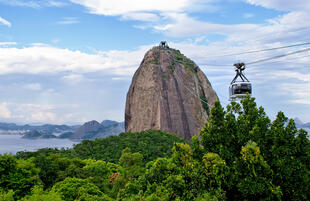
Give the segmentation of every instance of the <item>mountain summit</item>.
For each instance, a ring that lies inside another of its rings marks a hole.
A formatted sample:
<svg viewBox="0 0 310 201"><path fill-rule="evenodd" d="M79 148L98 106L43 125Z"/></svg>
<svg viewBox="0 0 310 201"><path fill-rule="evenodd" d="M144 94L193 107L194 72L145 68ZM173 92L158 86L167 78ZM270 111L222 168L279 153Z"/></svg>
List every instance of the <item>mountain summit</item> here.
<svg viewBox="0 0 310 201"><path fill-rule="evenodd" d="M98 122L94 120L87 122L76 130L74 133L68 134L70 133L65 133L66 137L68 137L72 139L90 139L103 138L114 135L118 135L120 133L124 131L124 126L123 122L118 122L109 120L105 120L101 123Z"/></svg>
<svg viewBox="0 0 310 201"><path fill-rule="evenodd" d="M126 132L134 132L151 129L159 130L174 133L185 139L190 140L192 136L197 134L206 122L210 111L210 107L218 100L217 96L206 76L195 63L182 54L177 50L169 48L166 43L153 48L146 53L140 66L134 74L131 85L127 94L125 114L125 126Z"/></svg>

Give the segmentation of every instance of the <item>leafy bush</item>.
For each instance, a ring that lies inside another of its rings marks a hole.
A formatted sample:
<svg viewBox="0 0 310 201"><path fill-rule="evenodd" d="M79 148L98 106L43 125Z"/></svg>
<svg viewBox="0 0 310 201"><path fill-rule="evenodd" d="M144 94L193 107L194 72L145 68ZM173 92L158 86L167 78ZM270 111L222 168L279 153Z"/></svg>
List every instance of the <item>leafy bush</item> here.
<svg viewBox="0 0 310 201"><path fill-rule="evenodd" d="M81 199L81 197L87 197L92 196L99 197L103 196L103 194L97 186L92 183L88 182L87 180L76 178L66 178L65 180L55 184L52 190L60 194L65 201L72 201Z"/></svg>

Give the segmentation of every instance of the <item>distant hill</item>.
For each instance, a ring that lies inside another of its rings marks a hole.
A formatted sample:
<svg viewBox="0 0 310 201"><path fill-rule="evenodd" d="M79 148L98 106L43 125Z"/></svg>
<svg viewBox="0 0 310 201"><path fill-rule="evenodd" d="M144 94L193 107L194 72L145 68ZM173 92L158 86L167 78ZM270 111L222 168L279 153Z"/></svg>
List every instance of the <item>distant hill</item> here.
<svg viewBox="0 0 310 201"><path fill-rule="evenodd" d="M51 134L56 133L61 133L67 131L74 131L81 125L76 126L60 125L45 124L43 125L28 125L30 124L22 125L18 125L14 123L0 123L0 130L4 131L11 132L15 131L15 133L18 133L18 130L20 133L24 133L33 130L35 130L42 133L47 133Z"/></svg>
<svg viewBox="0 0 310 201"><path fill-rule="evenodd" d="M58 136L58 138L62 139L71 138L71 136L75 133L68 131L70 132L65 132Z"/></svg>
<svg viewBox="0 0 310 201"><path fill-rule="evenodd" d="M295 123L297 128L300 128L305 129L310 135L310 122L306 123L304 123L298 118L294 118Z"/></svg>
<svg viewBox="0 0 310 201"><path fill-rule="evenodd" d="M72 139L88 139L105 138L113 135L117 135L122 132L124 132L124 123L122 122L118 122L109 120L105 120L101 123L98 122L94 120L93 121L87 122L75 131L70 137Z"/></svg>
<svg viewBox="0 0 310 201"><path fill-rule="evenodd" d="M36 130L32 130L27 132L23 135L23 138L28 139L36 139L41 138L42 140L42 138L46 139L53 138L58 138L55 135L48 133L41 132Z"/></svg>
<svg viewBox="0 0 310 201"><path fill-rule="evenodd" d="M298 118L294 118L295 123L297 127L302 128L309 128L310 130L310 122L306 123L304 123Z"/></svg>
<svg viewBox="0 0 310 201"><path fill-rule="evenodd" d="M67 126L69 125L54 125L50 124L38 125L28 125L30 124L22 125L18 125L14 123L0 123L0 133L7 134L24 134L23 138L27 139L48 138L59 138L63 139L67 138L74 139L88 139L105 138L113 135L117 135L125 130L124 127L124 122L120 122L109 120L105 120L100 123L94 120L93 121L87 122L81 126L82 125Z"/></svg>
<svg viewBox="0 0 310 201"><path fill-rule="evenodd" d="M111 126L117 124L122 123L124 122L120 122L109 120L105 120L101 122L101 125L106 126Z"/></svg>

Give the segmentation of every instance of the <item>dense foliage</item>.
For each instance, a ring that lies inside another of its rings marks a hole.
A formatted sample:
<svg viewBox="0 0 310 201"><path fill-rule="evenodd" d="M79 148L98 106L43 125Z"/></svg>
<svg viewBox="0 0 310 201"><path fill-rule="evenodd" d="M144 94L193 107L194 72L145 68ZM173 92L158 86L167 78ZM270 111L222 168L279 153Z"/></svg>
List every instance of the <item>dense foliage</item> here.
<svg viewBox="0 0 310 201"><path fill-rule="evenodd" d="M157 159L159 157L170 157L172 153L172 148L174 143L187 143L187 141L181 139L174 134L153 130L152 130L135 133L122 133L118 136L111 136L107 138L102 139L88 140L84 140L79 144L75 145L72 149L62 150L48 148L44 149L41 149L36 152L18 152L17 154L18 158L26 159L32 157L36 157L39 155L43 155L47 156L51 154L59 154L64 157L86 159L92 159L101 160L114 163L117 163L121 156L122 150L126 148L130 148L134 152L138 152L143 155L143 163L145 164L150 161Z"/></svg>
<svg viewBox="0 0 310 201"><path fill-rule="evenodd" d="M293 120L288 120L281 111L273 122L268 118L262 108L257 108L253 98L247 97L239 104L234 102L229 105L225 111L217 101L211 112L210 118L200 133L200 137L193 137L191 144L181 143L175 143L172 149L163 150L158 148L158 137L155 133L168 138L175 138L170 134L166 134L162 132L150 131L154 137L143 132L139 134L123 134L118 138L122 143L110 140L111 148L106 148L105 141L86 141L70 150L44 150L32 153L20 153L18 157L9 155L0 156L0 200L23 200L28 201L51 200L60 201L87 200L143 200L147 201L170 200L274 200L310 200L310 143L306 132L302 130L297 130ZM142 144L138 144L139 137L149 136L148 141L144 140ZM105 161L96 159L101 156Z"/></svg>

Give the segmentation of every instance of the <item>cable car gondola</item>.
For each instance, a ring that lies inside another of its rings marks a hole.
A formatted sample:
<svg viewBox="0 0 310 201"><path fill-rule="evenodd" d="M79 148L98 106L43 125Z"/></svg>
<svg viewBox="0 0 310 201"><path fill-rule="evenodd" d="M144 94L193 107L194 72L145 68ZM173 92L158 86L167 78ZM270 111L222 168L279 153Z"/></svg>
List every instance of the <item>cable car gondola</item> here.
<svg viewBox="0 0 310 201"><path fill-rule="evenodd" d="M242 71L246 70L245 69L245 64L243 63L236 63L238 64L234 64L236 73L236 75L232 81L229 87L229 94L231 102L233 100L243 99L241 98L243 98L249 94L251 95L252 91L252 87L250 81L243 75ZM238 77L240 77L242 81L236 81Z"/></svg>

